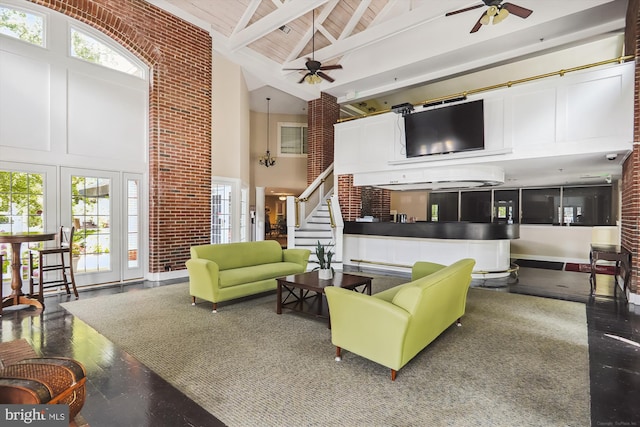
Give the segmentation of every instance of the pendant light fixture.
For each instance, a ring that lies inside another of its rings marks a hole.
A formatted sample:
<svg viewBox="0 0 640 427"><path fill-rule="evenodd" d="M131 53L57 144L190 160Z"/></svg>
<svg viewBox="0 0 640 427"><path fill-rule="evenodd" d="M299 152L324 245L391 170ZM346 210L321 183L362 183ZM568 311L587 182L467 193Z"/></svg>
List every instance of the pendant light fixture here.
<svg viewBox="0 0 640 427"><path fill-rule="evenodd" d="M271 156L269 148L270 131L270 108L269 106L270 102L270 98L268 97L266 98L267 102L267 147L265 155L259 157L259 164L267 167L274 166L276 162L276 158Z"/></svg>

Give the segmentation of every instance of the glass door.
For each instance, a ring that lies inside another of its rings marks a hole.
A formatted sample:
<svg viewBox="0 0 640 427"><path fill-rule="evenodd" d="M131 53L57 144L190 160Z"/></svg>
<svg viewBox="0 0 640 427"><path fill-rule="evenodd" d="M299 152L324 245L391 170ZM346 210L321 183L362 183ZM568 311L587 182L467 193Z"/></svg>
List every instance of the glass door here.
<svg viewBox="0 0 640 427"><path fill-rule="evenodd" d="M56 177L55 168L47 166L33 165L23 165L0 161L0 234L28 233L37 232L56 232ZM28 252L30 247L41 247L43 242L37 242L22 245L20 254L13 254L9 243L0 243L0 251L3 255L3 261L0 266L4 283L3 295L8 295L11 291L9 284L12 274L11 263L14 256L20 257L23 268L21 274L24 281L28 278Z"/></svg>
<svg viewBox="0 0 640 427"><path fill-rule="evenodd" d="M62 191L61 216L63 225L72 224L76 228L73 245L73 260L77 285L85 285L112 282L121 280L120 262L122 251L120 232L121 228L119 219L120 205L119 174L114 172L61 168L61 187Z"/></svg>

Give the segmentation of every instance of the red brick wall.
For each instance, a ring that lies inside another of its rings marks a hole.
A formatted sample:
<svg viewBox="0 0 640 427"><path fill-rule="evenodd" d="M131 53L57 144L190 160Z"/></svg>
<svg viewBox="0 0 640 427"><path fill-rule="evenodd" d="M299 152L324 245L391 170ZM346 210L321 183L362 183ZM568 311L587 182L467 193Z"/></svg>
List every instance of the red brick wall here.
<svg viewBox="0 0 640 427"><path fill-rule="evenodd" d="M321 97L308 102L308 143L307 184L311 184L334 160L334 125L338 121L340 113L339 106L337 102L337 98L325 93L321 93Z"/></svg>
<svg viewBox="0 0 640 427"><path fill-rule="evenodd" d="M639 220L640 214L640 146L638 142L640 138L640 65L637 60L640 56L640 14L637 0L630 0L628 6L626 33L626 54L634 54L636 58L634 93L634 139L633 152L626 160L623 166L623 173L621 189L622 195L621 229L622 233L621 242L623 246L632 252L632 274L630 287L633 292L640 294L638 286L638 273L640 269L640 261L638 257L640 250L640 224Z"/></svg>
<svg viewBox="0 0 640 427"><path fill-rule="evenodd" d="M149 272L160 272L168 268L176 270L185 268L184 263L189 257L189 246L210 242L211 119L212 49L211 38L207 32L148 3L140 0L29 0L83 22L101 31L134 53L150 67L149 166L150 195L149 218Z"/></svg>
<svg viewBox="0 0 640 427"><path fill-rule="evenodd" d="M374 199L373 214L375 218L379 218L381 222L382 221L390 221L390 208L391 194L390 190L380 189L374 189Z"/></svg>
<svg viewBox="0 0 640 427"><path fill-rule="evenodd" d="M361 187L353 187L353 175L347 173L347 175L338 175L338 198L344 221L355 221L355 219L361 216Z"/></svg>
<svg viewBox="0 0 640 427"><path fill-rule="evenodd" d="M640 164L640 147L636 144L632 153L627 159L623 167L623 173L621 189L622 194L621 221L621 242L623 246L632 252L632 272L630 288L638 294L637 278L638 276L639 262L637 255L639 251L638 243L640 238L639 228L640 202L640 190L639 186L640 174L638 168ZM638 122L638 91L636 88L636 125ZM636 134L633 139L638 139ZM638 75L638 71L636 71L636 76Z"/></svg>
<svg viewBox="0 0 640 427"><path fill-rule="evenodd" d="M388 221L390 218L390 191L388 190L370 187L365 187L361 189L362 210L361 214L362 216L369 215L382 221Z"/></svg>

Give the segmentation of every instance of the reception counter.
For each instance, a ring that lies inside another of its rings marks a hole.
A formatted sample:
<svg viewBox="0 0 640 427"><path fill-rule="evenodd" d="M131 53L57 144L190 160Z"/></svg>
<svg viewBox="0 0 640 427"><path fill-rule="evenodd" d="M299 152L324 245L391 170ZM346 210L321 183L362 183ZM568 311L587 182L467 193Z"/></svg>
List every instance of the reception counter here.
<svg viewBox="0 0 640 427"><path fill-rule="evenodd" d="M343 263L354 268L364 268L374 270L396 271L406 273L408 268L416 261L429 261L448 265L462 258L472 258L477 260L473 276L477 278L504 277L509 275L511 265L510 258L510 240L519 238L519 224L505 224L454 222L427 222L405 223L379 222L344 222L344 233Z"/></svg>
<svg viewBox="0 0 640 427"><path fill-rule="evenodd" d="M488 240L515 239L519 238L519 224L478 223L464 222L424 222L406 223L384 222L344 222L344 234L389 236L440 239L481 240Z"/></svg>

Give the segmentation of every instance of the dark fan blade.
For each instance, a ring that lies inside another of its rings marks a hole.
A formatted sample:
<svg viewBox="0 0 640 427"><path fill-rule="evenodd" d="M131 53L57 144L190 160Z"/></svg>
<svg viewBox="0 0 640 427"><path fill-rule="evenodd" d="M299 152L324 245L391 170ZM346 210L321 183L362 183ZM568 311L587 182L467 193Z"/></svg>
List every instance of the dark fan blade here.
<svg viewBox="0 0 640 427"><path fill-rule="evenodd" d="M306 77L311 75L311 73L308 73L306 74L302 77L300 81L298 81L299 84L304 82L306 78Z"/></svg>
<svg viewBox="0 0 640 427"><path fill-rule="evenodd" d="M330 82L334 82L335 80L326 74L321 71L319 71L318 70L317 75Z"/></svg>
<svg viewBox="0 0 640 427"><path fill-rule="evenodd" d="M532 13L533 11L517 5L510 3L505 3L501 6L506 9L512 14L524 19L525 18L529 17Z"/></svg>
<svg viewBox="0 0 640 427"><path fill-rule="evenodd" d="M308 68L286 68L282 70L285 71L309 71ZM310 58L306 58L306 63L307 63L313 59Z"/></svg>
<svg viewBox="0 0 640 427"><path fill-rule="evenodd" d="M451 12L446 13L445 15L446 17L465 12L479 8L485 6L484 4L480 4L480 5L469 7Z"/></svg>
<svg viewBox="0 0 640 427"><path fill-rule="evenodd" d="M331 70L340 69L344 68L342 66L338 64L339 65L334 65L323 66L318 70Z"/></svg>
<svg viewBox="0 0 640 427"><path fill-rule="evenodd" d="M486 12L483 12L480 17L474 26L471 30L470 33L474 33L478 31L482 26L481 22L480 22L482 19L486 14Z"/></svg>

